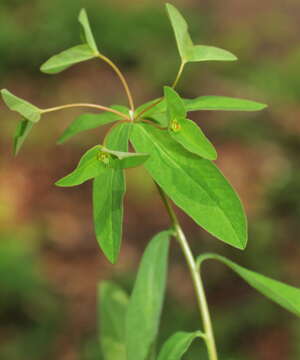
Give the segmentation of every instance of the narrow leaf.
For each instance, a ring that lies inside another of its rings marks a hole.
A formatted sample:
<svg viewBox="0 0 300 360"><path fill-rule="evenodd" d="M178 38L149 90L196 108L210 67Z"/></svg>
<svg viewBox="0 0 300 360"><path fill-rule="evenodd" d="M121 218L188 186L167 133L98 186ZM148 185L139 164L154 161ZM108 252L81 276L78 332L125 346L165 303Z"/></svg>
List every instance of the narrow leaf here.
<svg viewBox="0 0 300 360"><path fill-rule="evenodd" d="M263 295L272 300L287 310L299 316L300 316L300 288L297 288L272 279L255 272L247 269L237 264L222 256L215 254L204 254L199 257L200 262L206 259L213 259L218 260L222 262L229 267L245 280L248 284L263 294Z"/></svg>
<svg viewBox="0 0 300 360"><path fill-rule="evenodd" d="M97 145L90 149L83 155L74 171L69 174L56 182L55 185L63 187L67 187L80 185L86 181L96 177L106 169L106 164L99 158L99 154L101 151L101 146Z"/></svg>
<svg viewBox="0 0 300 360"><path fill-rule="evenodd" d="M126 336L127 360L146 360L151 352L151 348L157 335L165 292L169 242L170 232L166 230L156 235L151 241L147 247L142 258L139 268L133 291L130 298L128 309L126 316Z"/></svg>
<svg viewBox="0 0 300 360"><path fill-rule="evenodd" d="M159 130L152 126L147 124L135 124L132 133L131 140L137 152L146 152L152 155L144 165L154 179L163 189L172 200L201 226L219 239L239 249L244 249L247 242L247 226L246 219L242 205L237 195L231 186L214 164L187 151L164 131Z"/></svg>
<svg viewBox="0 0 300 360"><path fill-rule="evenodd" d="M178 48L183 64L188 62L209 61L232 61L237 60L236 56L226 50L221 49L216 47L200 45L194 45L192 40L188 31L188 27L187 23L184 18L176 8L170 4L166 5L167 10L175 36Z"/></svg>
<svg viewBox="0 0 300 360"><path fill-rule="evenodd" d="M113 283L109 282L102 282L99 287L98 294L98 309L100 329L100 342L103 356L105 360L126 360L125 335L125 316L129 299L128 296L120 287Z"/></svg>
<svg viewBox="0 0 300 360"><path fill-rule="evenodd" d="M98 114L91 113L79 115L65 130L58 140L58 143L61 144L65 142L75 135L82 132L99 127L106 124L121 120L121 117L116 114L109 112ZM128 108L121 106L115 105L110 108L123 112L124 114L128 114Z"/></svg>
<svg viewBox="0 0 300 360"><path fill-rule="evenodd" d="M26 119L23 119L18 123L16 131L14 137L14 155L17 155L24 142L26 138L30 132L34 124L34 123Z"/></svg>
<svg viewBox="0 0 300 360"><path fill-rule="evenodd" d="M115 151L102 147L102 152L106 154L112 155L112 159L110 164L109 166L116 168L123 169L127 168L136 167L142 164L149 158L149 154L139 153L135 153L125 152Z"/></svg>
<svg viewBox="0 0 300 360"><path fill-rule="evenodd" d="M193 99L184 99L185 106L187 111L208 110L236 111L258 111L262 110L267 107L267 105L253 101L238 98L234 98L219 96L203 96Z"/></svg>
<svg viewBox="0 0 300 360"><path fill-rule="evenodd" d="M173 139L182 145L186 149L191 152L209 160L214 160L218 157L215 149L199 127L192 121L186 118L186 112L185 105L183 101L177 92L173 89L169 87L165 87L164 92L167 106L167 110L169 121L169 132Z"/></svg>
<svg viewBox="0 0 300 360"><path fill-rule="evenodd" d="M159 354L158 359L159 360L180 360L189 348L194 339L198 338L196 337L201 337L201 332L195 332L191 333L185 332L177 332L168 339L164 344Z"/></svg>
<svg viewBox="0 0 300 360"><path fill-rule="evenodd" d="M125 179L123 170L114 168L107 168L93 180L93 213L95 232L99 245L110 262L115 263L118 257L120 249L122 233L123 213L123 200L125 193ZM131 124L127 123L122 123L110 131L106 139L106 146L108 146L112 149L127 151L129 138L131 130Z"/></svg>
<svg viewBox="0 0 300 360"><path fill-rule="evenodd" d="M32 122L37 122L40 120L41 114L41 109L22 99L14 95L6 89L1 89L1 93L3 100L10 110L18 112L20 114L26 119Z"/></svg>
<svg viewBox="0 0 300 360"><path fill-rule="evenodd" d="M237 57L230 52L226 50L217 47L200 45L197 45L190 49L189 49L187 61L190 62L212 61L236 61Z"/></svg>
<svg viewBox="0 0 300 360"><path fill-rule="evenodd" d="M84 32L85 38L86 41L90 48L96 56L99 53L94 37L92 33L88 18L87 14L85 9L81 9L78 20L82 26Z"/></svg>
<svg viewBox="0 0 300 360"><path fill-rule="evenodd" d="M49 74L55 74L61 72L66 69L78 63L89 60L95 57L95 55L87 44L78 45L53 56L42 65L40 69L43 72Z"/></svg>

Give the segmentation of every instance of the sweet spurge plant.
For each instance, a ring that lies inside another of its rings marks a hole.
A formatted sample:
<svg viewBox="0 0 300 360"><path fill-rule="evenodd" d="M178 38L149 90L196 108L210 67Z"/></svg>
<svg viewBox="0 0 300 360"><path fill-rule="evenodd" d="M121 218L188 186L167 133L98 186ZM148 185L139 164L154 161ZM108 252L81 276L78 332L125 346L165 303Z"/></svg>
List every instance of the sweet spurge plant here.
<svg viewBox="0 0 300 360"><path fill-rule="evenodd" d="M129 107L119 105L108 107L102 105L85 103L68 104L46 109L35 106L5 90L0 91L7 106L22 116L14 138L14 153L18 152L33 127L48 113L69 108L80 107L100 110L101 114L89 113L80 115L67 128L58 140L60 144L84 131L96 128L109 123L113 124L105 137L103 144L96 144L84 153L74 171L56 182L56 186L67 187L79 185L92 179L94 221L96 237L102 251L111 263L115 263L119 256L122 233L123 209L123 199L125 192L125 169L143 165L154 181L171 221L171 228L159 233L149 242L141 261L133 291L130 297L114 283L106 282L100 285L101 343L102 354L105 360L180 360L194 340L199 339L205 343L209 360L218 360L216 344L211 319L201 276L203 262L210 259L219 261L230 268L256 290L296 315L300 316L300 289L285 284L249 270L218 254L193 254L173 208L171 201L187 214L200 226L216 238L231 246L243 250L247 243L247 222L243 207L237 194L213 162L217 157L217 151L198 125L189 118L189 112L207 110L256 111L264 109L266 105L248 100L217 96L203 96L192 99L184 99L174 90L187 63L205 61L233 61L237 59L231 52L219 48L194 44L188 32L188 25L180 13L174 6L167 4L166 8L175 36L181 60L180 68L173 85L164 87L162 96L136 108L127 81L117 66L105 56L95 42L85 9L81 10L79 20L82 28L83 42L52 57L41 66L43 73L53 74L58 73L82 61L98 58L110 65L120 79L128 98ZM180 246L190 272L200 313L199 329L190 332L178 331L169 338L159 350L155 349L164 297L167 276L169 243L171 238L175 238ZM129 142L136 152L128 152Z"/></svg>

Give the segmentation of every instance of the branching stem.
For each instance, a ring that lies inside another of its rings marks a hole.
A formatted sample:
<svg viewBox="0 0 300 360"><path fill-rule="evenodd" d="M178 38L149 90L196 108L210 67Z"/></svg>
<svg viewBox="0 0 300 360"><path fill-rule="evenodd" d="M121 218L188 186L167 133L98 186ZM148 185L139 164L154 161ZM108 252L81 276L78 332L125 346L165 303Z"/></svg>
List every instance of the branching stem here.
<svg viewBox="0 0 300 360"><path fill-rule="evenodd" d="M178 72L174 82L173 83L172 88L175 89L175 87L176 87L181 76L185 66L185 64L183 61L181 64Z"/></svg>
<svg viewBox="0 0 300 360"><path fill-rule="evenodd" d="M104 111L107 111L115 114L118 115L124 119L129 120L131 120L123 113L119 112L119 111L105 106L93 104L85 103L75 103L71 104L68 104L54 107L42 110L42 113L47 113L62 110L70 108L79 107L85 107L92 108Z"/></svg>
<svg viewBox="0 0 300 360"><path fill-rule="evenodd" d="M204 330L204 334L203 338L206 344L207 349L209 357L209 360L218 360L218 358L214 336L210 314L203 284L200 273L198 271L196 262L188 243L184 233L180 225L177 217L173 209L167 196L157 183L156 184L161 197L168 213L173 224L174 229L176 238L181 248L187 263L192 279L202 320Z"/></svg>

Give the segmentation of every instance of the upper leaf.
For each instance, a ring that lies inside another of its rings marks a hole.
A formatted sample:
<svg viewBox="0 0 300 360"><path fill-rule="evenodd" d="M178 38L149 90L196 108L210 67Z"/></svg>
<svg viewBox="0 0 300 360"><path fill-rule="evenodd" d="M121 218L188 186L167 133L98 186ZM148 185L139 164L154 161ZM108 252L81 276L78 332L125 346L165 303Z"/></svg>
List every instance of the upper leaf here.
<svg viewBox="0 0 300 360"><path fill-rule="evenodd" d="M82 26L84 33L85 39L87 43L91 49L94 53L96 55L99 53L93 34L91 30L91 29L86 11L85 9L81 9L78 20Z"/></svg>
<svg viewBox="0 0 300 360"><path fill-rule="evenodd" d="M122 119L119 115L109 112L103 112L105 113L97 114L91 113L83 114L77 117L65 130L58 140L58 143L61 144L65 142L75 135L81 132L96 128L100 126L120 120ZM128 108L123 106L115 105L110 108L123 112L124 114L128 114Z"/></svg>
<svg viewBox="0 0 300 360"><path fill-rule="evenodd" d="M103 356L105 360L126 360L125 335L125 316L129 299L128 296L120 287L113 283L109 282L102 282L99 287L98 294L98 309L100 329L100 342Z"/></svg>
<svg viewBox="0 0 300 360"><path fill-rule="evenodd" d="M131 139L136 151L145 152L152 154L144 165L154 179L173 201L197 222L201 226L209 232L221 240L239 249L244 249L247 242L247 226L245 214L239 198L231 186L214 164L187 151L164 131L159 130L148 124L135 124L132 134Z"/></svg>
<svg viewBox="0 0 300 360"><path fill-rule="evenodd" d="M127 360L146 360L157 335L165 292L168 258L168 254L170 231L164 231L155 236L148 245L143 255L139 268L133 291L130 298L126 319L126 336Z"/></svg>
<svg viewBox="0 0 300 360"><path fill-rule="evenodd" d="M14 137L14 155L17 155L24 142L26 138L30 132L34 124L34 123L26 119L23 119L18 123Z"/></svg>
<svg viewBox="0 0 300 360"><path fill-rule="evenodd" d="M123 212L123 199L126 191L124 171L118 168L106 168L93 180L93 210L94 226L97 240L102 250L110 262L114 263L117 261L120 250L122 234ZM112 149L127 151L128 147L128 142L131 130L131 123L121 123L111 129L105 139L106 146Z"/></svg>
<svg viewBox="0 0 300 360"><path fill-rule="evenodd" d="M192 121L186 118L186 111L184 103L176 91L169 87L165 87L165 97L167 105L167 109L169 121L169 132L171 136L185 148L189 151L202 157L211 160L215 160L217 157L217 153L215 149L211 143L207 138L199 127Z"/></svg>
<svg viewBox="0 0 300 360"><path fill-rule="evenodd" d="M9 109L17 112L23 116L26 119L32 122L38 122L40 119L42 110L28 102L14 95L6 89L1 89L1 93L3 100L9 108Z"/></svg>
<svg viewBox="0 0 300 360"><path fill-rule="evenodd" d="M192 99L184 99L185 106L187 111L208 110L236 111L259 111L265 109L267 105L257 102L244 99L227 97L221 96L202 96Z"/></svg>
<svg viewBox="0 0 300 360"><path fill-rule="evenodd" d="M167 339L159 353L158 359L156 360L180 360L182 357L186 352L190 346L194 339L198 338L196 337L201 337L201 333L199 332L194 332L190 333L186 332L177 332L169 338Z"/></svg>
<svg viewBox="0 0 300 360"><path fill-rule="evenodd" d="M43 72L49 74L55 74L60 72L70 67L75 64L91 59L95 57L95 55L91 49L88 44L81 44L83 45L78 45L64 51L58 54L53 56L42 65L40 69Z"/></svg>
<svg viewBox="0 0 300 360"><path fill-rule="evenodd" d="M208 259L213 259L218 260L222 262L229 267L239 275L250 285L261 293L289 311L300 317L300 288L297 288L272 279L255 272L247 269L237 264L222 256L215 254L204 254L199 256L198 263L200 264L203 260Z"/></svg>
<svg viewBox="0 0 300 360"><path fill-rule="evenodd" d="M174 6L170 4L166 4L167 11L174 31L177 44L180 55L183 63L198 61L207 61L211 60L222 61L232 61L237 60L236 56L228 51L219 48L208 46L198 45L194 45L192 40L188 31L188 27L187 23L183 17L180 13Z"/></svg>

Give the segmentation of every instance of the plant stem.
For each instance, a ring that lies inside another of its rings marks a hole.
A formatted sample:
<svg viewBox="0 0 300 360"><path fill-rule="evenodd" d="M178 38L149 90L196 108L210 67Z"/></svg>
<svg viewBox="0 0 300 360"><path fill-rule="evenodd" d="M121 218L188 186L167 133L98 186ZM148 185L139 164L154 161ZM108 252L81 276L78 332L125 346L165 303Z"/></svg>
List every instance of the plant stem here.
<svg viewBox="0 0 300 360"><path fill-rule="evenodd" d="M156 106L164 100L164 97L161 97L155 102L147 107L138 114L137 113L136 119L140 118L141 116L142 115L151 109ZM180 66L179 70L175 79L172 85L172 88L175 89L176 85L177 85L180 78L184 69L185 64L183 61Z"/></svg>
<svg viewBox="0 0 300 360"><path fill-rule="evenodd" d="M85 107L94 108L99 110L106 111L113 113L127 120L130 120L126 115L114 109L106 107L106 106L99 105L86 103L73 103L75 104L71 104L63 105L42 110L42 113L48 113L50 112L62 110L70 108L79 107Z"/></svg>
<svg viewBox="0 0 300 360"><path fill-rule="evenodd" d="M187 263L192 279L202 320L204 331L204 335L203 337L205 341L209 357L210 360L218 360L218 358L214 336L212 324L207 301L203 284L201 276L197 268L196 262L188 243L184 233L180 225L177 217L171 205L167 196L157 183L156 185L157 187L167 211L173 224L175 235L179 243Z"/></svg>
<svg viewBox="0 0 300 360"><path fill-rule="evenodd" d="M173 83L172 88L175 89L175 87L176 87L181 76L184 69L185 64L183 61L181 64L175 80Z"/></svg>
<svg viewBox="0 0 300 360"><path fill-rule="evenodd" d="M126 93L131 111L134 112L135 110L135 108L133 98L127 82L124 76L118 67L107 57L101 54L98 54L98 56L101 60L105 61L108 65L110 65L115 72L119 78L123 86Z"/></svg>

